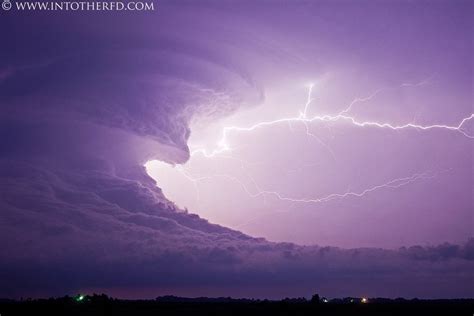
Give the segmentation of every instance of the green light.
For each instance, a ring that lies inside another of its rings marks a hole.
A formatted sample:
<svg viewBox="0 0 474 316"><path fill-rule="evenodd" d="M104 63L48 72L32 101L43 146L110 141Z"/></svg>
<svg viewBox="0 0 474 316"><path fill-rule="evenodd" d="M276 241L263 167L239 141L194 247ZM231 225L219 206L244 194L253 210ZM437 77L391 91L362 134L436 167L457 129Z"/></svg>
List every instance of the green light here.
<svg viewBox="0 0 474 316"><path fill-rule="evenodd" d="M76 297L76 301L79 302L83 301L85 297L84 295L79 295Z"/></svg>

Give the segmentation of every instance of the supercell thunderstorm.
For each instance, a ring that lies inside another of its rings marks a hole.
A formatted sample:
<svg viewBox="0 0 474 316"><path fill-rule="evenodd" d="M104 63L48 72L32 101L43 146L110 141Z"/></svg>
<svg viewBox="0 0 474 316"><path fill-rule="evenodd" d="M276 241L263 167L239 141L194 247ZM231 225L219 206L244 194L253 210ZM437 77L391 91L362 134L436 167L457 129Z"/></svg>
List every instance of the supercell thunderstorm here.
<svg viewBox="0 0 474 316"><path fill-rule="evenodd" d="M172 181L163 174L159 174L164 170L173 169L193 185L198 203L191 211L199 211L200 189L200 184L207 183L217 180L216 190L219 186L219 180L223 179L234 182L250 198L261 198L264 207L272 209L273 205L267 205L267 200L272 197L281 202L302 203L306 204L328 202L333 200L354 197L359 198L382 189L396 189L420 180L432 179L441 173L449 172L451 168L436 170L420 170L411 174L405 174L382 183L377 183L371 186L362 187L357 191L334 192L319 196L299 197L290 196L282 192L273 190L267 190L257 183L247 165L258 164L261 168L265 168L265 162L249 162L238 156L239 150L234 151L234 147L239 148L239 144L233 144L230 139L233 134L246 133L257 133L259 129L277 127L285 129L289 133L294 133L293 126L300 123L303 127L303 131L299 135L313 138L335 159L335 155L331 147L310 129L313 124L325 124L339 122L358 128L364 128L369 129L371 133L379 133L380 129L390 131L394 133L405 130L415 130L427 133L435 130L439 130L445 133L454 133L469 139L474 138L470 133L470 124L473 118L474 114L469 113L456 124L451 125L442 123L426 124L419 124L412 122L397 124L372 120L362 120L351 114L357 106L362 106L364 102L371 101L386 90L394 90L408 88L416 88L429 85L432 77L416 83L404 83L392 88L380 89L365 97L353 99L344 109L333 115L328 114L320 115L309 115L317 101L314 96L314 84L308 85L307 98L298 115L271 120L263 120L248 126L241 126L235 125L223 127L215 148L209 149L191 144L190 158L184 165L172 165L156 161L148 165L150 174L156 178L160 186L167 192L166 181ZM218 173L211 173L200 170L199 165L195 166L193 159L202 159L209 160L209 165L214 160L232 160L238 162L241 172L236 175L222 171ZM266 210L266 216L258 216L250 220L246 217L241 223L235 223L235 227L241 229L250 223L254 223L258 220L262 221L273 212ZM299 169L309 169L315 161L291 167ZM319 150L308 145L305 150ZM288 172L288 166L282 167ZM176 188L182 191L182 186ZM312 176L306 173L305 177ZM200 143L199 139L194 142ZM174 200L181 205L180 201Z"/></svg>
<svg viewBox="0 0 474 316"><path fill-rule="evenodd" d="M289 9L289 2L227 1L160 1L160 9L148 14L87 15L51 15L47 12L28 15L28 23L11 11L0 18L4 38L0 54L0 237L3 243L0 255L0 297L61 296L66 294L104 292L112 296L150 298L160 295L262 297L308 296L316 291L328 296L472 297L474 250L472 235L472 39L464 30L472 28L472 2L460 7L449 2L417 3L391 2L380 8L376 2L340 7L338 2L298 2ZM208 123L211 137L201 137L194 120ZM321 79L307 89L303 85L311 75ZM324 86L324 77L333 75L337 84ZM434 73L436 79L406 84ZM193 204L197 193L201 204Z"/></svg>

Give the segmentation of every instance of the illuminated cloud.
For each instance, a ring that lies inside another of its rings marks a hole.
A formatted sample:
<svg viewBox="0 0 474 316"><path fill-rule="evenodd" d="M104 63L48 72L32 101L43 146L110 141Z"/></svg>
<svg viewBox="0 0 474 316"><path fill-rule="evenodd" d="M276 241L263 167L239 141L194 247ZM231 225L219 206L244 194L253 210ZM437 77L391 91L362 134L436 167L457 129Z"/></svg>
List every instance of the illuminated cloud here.
<svg viewBox="0 0 474 316"><path fill-rule="evenodd" d="M165 197L143 166L147 161L156 160L179 164L189 159L188 141L192 126L209 123L242 110L258 109L271 96L286 104L303 91L292 91L287 99L272 92L299 87L313 77L321 78L340 71L352 79L366 71L372 81L362 78L357 84L339 83L345 88L340 99L352 99L375 81L384 81L383 86L394 86L392 82L414 82L436 71L446 89L423 120L456 126L471 108L466 92L472 49L463 47L466 34L457 32L469 18L470 10L444 4L407 8L397 3L391 11L369 3L366 8L344 7L344 12L330 4L299 4L290 10L282 2L271 6L244 1L240 4L214 2L179 4L163 2L155 13L148 15L123 13L112 15L87 14L71 16L60 14L36 13L21 18L17 13L1 17L0 26L5 31L0 54L0 188L0 236L3 242L0 257L1 297L60 295L102 290L113 295L153 297L159 294L274 297L309 295L316 290L328 296L360 295L441 297L470 295L473 266L472 241L465 238L466 212L466 191L472 190L472 178L461 168L455 174L465 181L451 190L452 197L463 197L438 207L449 207L451 229L439 232L439 238L451 242L437 246L409 247L413 244L439 244L429 225L416 221L405 225L418 229L421 242L407 243L397 237L386 241L393 244L406 244L408 248L396 250L372 248L348 249L272 242L210 223L205 219L181 210ZM471 141L459 133L439 134L424 134L426 143L450 144L462 158L461 167L470 161L461 145ZM339 232L337 214L344 214L341 207L325 217L330 228ZM446 29L452 21L437 14L447 10L459 16L455 29ZM378 119L403 124L404 115L394 117L391 111L382 113ZM418 12L400 28L398 21L408 11ZM380 229L373 223L369 238L376 239ZM461 219L464 223L453 238L452 230ZM297 222L305 232L312 222ZM377 205L385 205L390 196L382 196ZM427 58L423 54L434 49L440 52ZM364 25L358 22L368 12L370 17ZM455 101L458 106L447 109L442 105ZM430 220L425 212L412 218ZM371 34L381 21L381 33ZM330 113L324 108L322 101L317 112ZM393 165L397 171L404 171L406 166ZM419 152L414 162L426 159ZM324 239L313 244L334 244ZM317 91L334 95L329 88ZM313 117L311 106L304 117ZM370 137L369 130L357 137ZM387 223L397 215L391 211ZM352 239L349 232L343 235L345 240ZM413 33L412 39L401 36ZM375 119L366 113L367 121ZM283 139L273 136L275 143Z"/></svg>

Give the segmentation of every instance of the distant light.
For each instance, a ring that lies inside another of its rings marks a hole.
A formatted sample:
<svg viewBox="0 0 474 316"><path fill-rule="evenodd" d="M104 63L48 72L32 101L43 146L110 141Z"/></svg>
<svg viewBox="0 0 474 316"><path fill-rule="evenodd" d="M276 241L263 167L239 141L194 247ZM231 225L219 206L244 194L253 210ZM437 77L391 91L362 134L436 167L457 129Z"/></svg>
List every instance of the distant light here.
<svg viewBox="0 0 474 316"><path fill-rule="evenodd" d="M84 295L79 295L76 297L76 301L79 302L83 301L85 297Z"/></svg>
<svg viewBox="0 0 474 316"><path fill-rule="evenodd" d="M325 298L323 298L323 302L326 303L329 301Z"/></svg>
<svg viewBox="0 0 474 316"><path fill-rule="evenodd" d="M366 298L361 298L361 303L368 303L368 299Z"/></svg>

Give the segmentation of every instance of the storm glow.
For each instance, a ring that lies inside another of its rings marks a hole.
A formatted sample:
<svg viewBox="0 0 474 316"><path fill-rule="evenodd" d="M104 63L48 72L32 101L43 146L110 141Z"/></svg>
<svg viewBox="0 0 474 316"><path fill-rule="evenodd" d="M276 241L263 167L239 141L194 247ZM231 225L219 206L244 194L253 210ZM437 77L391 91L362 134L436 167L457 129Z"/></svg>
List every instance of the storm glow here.
<svg viewBox="0 0 474 316"><path fill-rule="evenodd" d="M354 165L350 155L342 155L337 153L346 136L337 132L350 134L351 130L365 129L364 133L379 135L383 144L383 138L410 137L416 150L416 142L422 142L424 136L419 133L444 133L437 137L455 136L464 140L466 149L470 148L472 113L467 113L455 123L453 117L444 118L451 123L437 122L418 123L416 116L410 120L410 116L417 108L416 103L406 110L406 121L392 122L386 120L365 119L364 114L358 115L358 109L366 110L384 106L385 98L394 92L409 96L414 93L423 94L425 86L436 85L432 77L415 83L402 83L396 86L380 88L364 97L356 97L345 105L343 100L334 101L328 106L335 114L326 113L318 114L318 89L323 89L324 83L306 85L306 99L303 103L297 95L284 96L290 101L292 97L297 101L277 104L279 97L271 97L258 109L236 114L231 117L206 126L201 130L192 128L190 143L190 159L183 165L173 165L158 161L151 161L146 164L148 172L162 189L165 195L180 206L209 219L213 222L278 241L291 241L310 244L321 241L319 235L311 232L324 230L328 219L334 216L331 209L343 205L347 212L358 212L349 206L359 197L369 210L378 194L398 201L402 187L414 185L421 191L428 191L432 188L430 182L448 177L454 166L434 167L432 162L415 168L410 165L410 155L398 162L407 166L405 170L389 173L382 178L374 177L373 181L365 181L381 167L366 170L369 176L359 173L359 179L351 178L353 171L346 168L352 165L357 169L374 154L369 150L359 157ZM296 232L290 226L282 229L283 225L296 217L304 221L314 221L310 228ZM342 180L333 183L330 189L323 185L331 182L334 177ZM289 155L283 151L294 146L298 148ZM355 217L363 222L370 213ZM336 241L337 237L331 239L339 245L356 245ZM363 137L359 137L354 142L368 143ZM346 220L340 219L339 225L351 225ZM296 113L278 118L278 113L292 113ZM268 219L278 217L272 227ZM272 144L276 133L279 144ZM374 241L366 246L380 246ZM320 173L324 169L333 169L328 173ZM373 146L388 146L376 142ZM406 150L404 146L394 145L402 150ZM315 217L327 219L316 222ZM288 183L293 183L292 188L284 185ZM354 214L348 214L347 218L353 218ZM389 100L391 104L397 105L393 100ZM391 168L389 163L384 169ZM306 160L297 160L306 156Z"/></svg>
<svg viewBox="0 0 474 316"><path fill-rule="evenodd" d="M473 108L473 1L437 1L304 1L214 0L190 1L158 0L153 11L74 11L1 9L0 30L4 30L0 52L0 238L3 242L0 254L0 298L43 297L98 293L127 298L155 298L159 295L267 298L310 297L316 292L327 298L348 297L359 303L361 298L381 297L432 298L472 297L474 279L473 178L474 113ZM95 299L87 294L77 306Z"/></svg>

